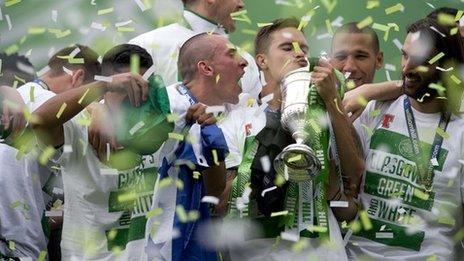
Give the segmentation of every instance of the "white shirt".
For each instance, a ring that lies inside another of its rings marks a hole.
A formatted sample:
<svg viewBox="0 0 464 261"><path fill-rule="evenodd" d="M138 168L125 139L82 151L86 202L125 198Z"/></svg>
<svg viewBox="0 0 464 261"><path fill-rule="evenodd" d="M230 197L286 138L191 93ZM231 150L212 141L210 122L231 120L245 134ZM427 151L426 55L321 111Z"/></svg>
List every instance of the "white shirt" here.
<svg viewBox="0 0 464 261"><path fill-rule="evenodd" d="M207 32L214 32L222 35L227 36L223 28L206 20L195 14L189 11L185 10L183 15L190 28L185 27L179 23L175 23L167 26L158 28L146 33L140 35L129 41L129 43L141 46L152 56L154 64L156 67L156 74L161 75L167 87L168 86L178 82L178 74L177 63L179 50L183 43L196 34ZM246 52L241 53L248 63L248 65L245 69L245 73L242 79L242 89L244 93L249 93L253 98L257 99L262 87L259 78L259 70L252 56Z"/></svg>
<svg viewBox="0 0 464 261"><path fill-rule="evenodd" d="M452 260L463 256L462 246L452 238L463 225L464 180L462 164L458 161L463 158L464 138L464 120L452 116L445 133L450 136L444 139L434 172L433 189L429 197L421 197L419 191L424 191L418 188L420 184L408 131L403 105L405 94L392 102L370 102L355 125L364 147L365 161L366 168L361 186L360 200L373 225L372 230L356 233L351 237L348 247L350 257L356 259L364 255L383 260L423 260L434 255L439 260ZM432 144L440 117L440 113L428 114L422 113L412 108L423 153L429 157Z"/></svg>
<svg viewBox="0 0 464 261"><path fill-rule="evenodd" d="M141 162L131 169L117 171L106 166L101 163L92 147L88 143L88 130L87 126L80 124L80 119L89 117L85 110L71 120L64 124L65 147L72 148L72 152L64 152L60 160L66 203L64 207L64 218L61 247L63 260L145 260L144 250L146 215L152 203L153 187L155 182L157 170L153 155L143 156ZM123 198L133 193L134 197L124 200Z"/></svg>
<svg viewBox="0 0 464 261"><path fill-rule="evenodd" d="M32 152L17 159L18 150L5 144L0 144L0 191L2 191L2 198L0 201L0 235L3 239L15 242L15 250L9 250L4 243L0 242L0 252L10 256L23 257L31 257L36 260L41 251L47 251L47 241L42 228L41 221L45 208L42 192L42 185L46 179L47 167L39 165L36 159L37 155ZM47 100L55 95L54 93L42 88L42 86L34 82L30 82L21 86L18 90L29 111L34 111Z"/></svg>

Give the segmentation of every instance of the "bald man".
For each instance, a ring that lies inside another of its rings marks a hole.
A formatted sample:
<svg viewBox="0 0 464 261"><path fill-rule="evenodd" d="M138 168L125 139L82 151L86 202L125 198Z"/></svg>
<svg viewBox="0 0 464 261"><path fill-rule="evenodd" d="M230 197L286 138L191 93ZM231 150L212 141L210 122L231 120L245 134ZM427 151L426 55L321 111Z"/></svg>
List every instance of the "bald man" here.
<svg viewBox="0 0 464 261"><path fill-rule="evenodd" d="M211 125L211 113L206 113L206 106L221 106L227 103L237 103L241 88L239 82L245 72L247 61L241 57L227 39L217 34L204 33L194 36L185 42L179 52L178 68L183 81L169 86L167 90L171 106L171 113L180 116L176 124L174 132L181 133L187 128L190 142L169 139L161 149L160 154L161 165L155 191L152 209L162 208L163 212L159 215L153 217L148 221L146 230L148 234L147 253L149 260L184 260L198 258L198 260L216 260L216 253L204 249L196 238L197 225L210 218L208 203L201 203L200 199L206 196L219 197L224 190L226 170L224 162L228 150L224 136L221 131L215 124ZM180 214L179 206L184 212L195 211L200 214L199 219L192 223L185 223ZM180 180L184 186L179 190L172 181L168 186L160 185L171 179ZM187 160L195 165L193 170L180 163ZM175 231L181 232L179 236L173 239ZM192 116L196 116L197 122L189 121ZM212 150L215 155L213 161ZM197 110L194 114L193 109Z"/></svg>

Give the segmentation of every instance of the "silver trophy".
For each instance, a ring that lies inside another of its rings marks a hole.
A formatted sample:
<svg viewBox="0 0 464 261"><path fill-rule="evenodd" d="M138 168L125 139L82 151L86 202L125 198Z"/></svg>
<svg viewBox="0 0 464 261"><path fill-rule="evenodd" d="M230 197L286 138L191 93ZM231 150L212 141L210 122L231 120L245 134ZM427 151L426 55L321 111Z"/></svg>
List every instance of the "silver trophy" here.
<svg viewBox="0 0 464 261"><path fill-rule="evenodd" d="M302 182L313 178L319 172L321 165L313 149L306 145L308 134L306 130L308 127L308 120L307 116L308 108L308 95L310 91L311 83L311 74L308 67L304 67L287 73L281 82L282 103L281 108L281 123L284 129L290 133L296 142L286 147L274 160L274 167L277 173L283 175L288 180L296 182Z"/></svg>

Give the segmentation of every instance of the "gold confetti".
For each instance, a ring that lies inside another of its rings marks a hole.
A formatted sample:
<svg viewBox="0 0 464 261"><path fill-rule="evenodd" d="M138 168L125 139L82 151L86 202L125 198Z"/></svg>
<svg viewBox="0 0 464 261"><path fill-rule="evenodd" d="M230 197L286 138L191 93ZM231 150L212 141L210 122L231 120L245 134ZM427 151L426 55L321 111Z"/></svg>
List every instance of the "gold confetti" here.
<svg viewBox="0 0 464 261"><path fill-rule="evenodd" d="M176 207L176 213L178 218L180 222L185 223L188 221L188 217L186 212L183 206L179 205L177 206Z"/></svg>
<svg viewBox="0 0 464 261"><path fill-rule="evenodd" d="M459 29L458 27L453 27L455 28L450 29L450 35L454 35L458 33Z"/></svg>
<svg viewBox="0 0 464 261"><path fill-rule="evenodd" d="M456 76L455 75L451 75L450 78L457 84L461 84L462 81Z"/></svg>
<svg viewBox="0 0 464 261"><path fill-rule="evenodd" d="M150 219L151 217L161 215L163 213L163 209L159 208L155 208L146 213L145 217L147 218L145 219Z"/></svg>
<svg viewBox="0 0 464 261"><path fill-rule="evenodd" d="M173 183L173 179L171 177L167 177L165 178L164 178L160 180L158 186L159 184L160 189L161 188L171 185Z"/></svg>
<svg viewBox="0 0 464 261"><path fill-rule="evenodd" d="M20 0L10 0L5 2L5 7L9 7L19 3L22 1Z"/></svg>
<svg viewBox="0 0 464 261"><path fill-rule="evenodd" d="M68 62L71 64L84 64L84 58L70 58L69 57Z"/></svg>
<svg viewBox="0 0 464 261"><path fill-rule="evenodd" d="M333 11L337 4L337 0L322 0L321 2L327 10L327 11L329 14Z"/></svg>
<svg viewBox="0 0 464 261"><path fill-rule="evenodd" d="M216 82L217 85L221 77L219 73L218 76L217 74L215 80Z"/></svg>
<svg viewBox="0 0 464 261"><path fill-rule="evenodd" d="M46 165L46 164L51 157L52 157L55 152L55 149L51 146L47 146L39 157L38 159L40 164L42 165Z"/></svg>
<svg viewBox="0 0 464 261"><path fill-rule="evenodd" d="M56 115L56 118L59 119L67 106L67 104L65 103L63 103L60 108Z"/></svg>
<svg viewBox="0 0 464 261"><path fill-rule="evenodd" d="M29 28L28 31L29 34L41 34L45 33L46 29L47 28L39 27L31 27L33 28Z"/></svg>
<svg viewBox="0 0 464 261"><path fill-rule="evenodd" d="M385 9L385 13L388 15L395 13L395 12L404 11L404 6L400 3L399 3L395 5Z"/></svg>
<svg viewBox="0 0 464 261"><path fill-rule="evenodd" d="M174 133L170 132L172 133L168 133L168 138L173 139L179 140L180 141L184 140L184 136L182 134L176 133Z"/></svg>
<svg viewBox="0 0 464 261"><path fill-rule="evenodd" d="M17 200L19 201L16 201L10 204L10 208L13 208L14 209L21 205L21 201Z"/></svg>
<svg viewBox="0 0 464 261"><path fill-rule="evenodd" d="M370 220L366 211L362 210L359 214L361 222L365 231L369 230L373 228L373 226Z"/></svg>
<svg viewBox="0 0 464 261"><path fill-rule="evenodd" d="M40 251L37 261L44 261L47 254L47 252L45 251Z"/></svg>
<svg viewBox="0 0 464 261"><path fill-rule="evenodd" d="M379 0L368 0L366 5L366 9L372 9L380 6L380 4Z"/></svg>
<svg viewBox="0 0 464 261"><path fill-rule="evenodd" d="M442 138L447 139L450 137L448 133L443 130L442 128L438 127L437 127L436 131Z"/></svg>
<svg viewBox="0 0 464 261"><path fill-rule="evenodd" d="M114 7L111 7L109 8L98 10L97 15L102 15L110 13L114 11Z"/></svg>
<svg viewBox="0 0 464 261"><path fill-rule="evenodd" d="M357 23L357 27L360 29L362 29L368 26L373 23L373 20L371 16L369 16L367 17L361 21L362 22Z"/></svg>
<svg viewBox="0 0 464 261"><path fill-rule="evenodd" d="M200 177L201 173L197 171L193 171L193 177L194 179L198 179Z"/></svg>
<svg viewBox="0 0 464 261"><path fill-rule="evenodd" d="M269 26L274 24L272 23L257 23L257 25L259 28Z"/></svg>
<svg viewBox="0 0 464 261"><path fill-rule="evenodd" d="M364 96L359 96L357 99L358 104L362 106L363 107L365 107L368 103L368 102L365 98Z"/></svg>
<svg viewBox="0 0 464 261"><path fill-rule="evenodd" d="M439 24L447 26L451 26L456 25L455 16L449 14L443 13L439 13L437 17L437 20Z"/></svg>
<svg viewBox="0 0 464 261"><path fill-rule="evenodd" d="M131 27L126 27L120 26L122 27L117 27L117 31L120 32L134 32L135 30L135 28Z"/></svg>
<svg viewBox="0 0 464 261"><path fill-rule="evenodd" d="M443 57L445 54L442 52L440 52L440 53L436 55L431 59L430 59L428 63L431 64L433 64Z"/></svg>
<svg viewBox="0 0 464 261"><path fill-rule="evenodd" d="M16 251L16 247L14 246L16 246L14 241L9 240L8 243L8 247L9 249L14 251L15 249Z"/></svg>
<svg viewBox="0 0 464 261"><path fill-rule="evenodd" d="M349 90L354 89L356 86L355 82L353 80L349 80L348 82L347 80L346 86Z"/></svg>
<svg viewBox="0 0 464 261"><path fill-rule="evenodd" d="M343 113L339 106L338 103L338 99L336 98L335 97L334 102L337 110L340 114L344 115L344 111Z"/></svg>
<svg viewBox="0 0 464 261"><path fill-rule="evenodd" d="M331 35L333 35L334 34L333 29L331 23L329 19L326 19L325 22L327 29L328 33Z"/></svg>
<svg viewBox="0 0 464 261"><path fill-rule="evenodd" d="M288 215L288 210L284 210L286 211L275 212L271 213L271 217L280 216Z"/></svg>
<svg viewBox="0 0 464 261"><path fill-rule="evenodd" d="M420 199L424 200L428 200L430 196L428 193L424 192L420 189L415 188L413 193L414 195L415 196Z"/></svg>
<svg viewBox="0 0 464 261"><path fill-rule="evenodd" d="M81 104L88 93L90 89L87 89L82 96L78 101L78 104Z"/></svg>

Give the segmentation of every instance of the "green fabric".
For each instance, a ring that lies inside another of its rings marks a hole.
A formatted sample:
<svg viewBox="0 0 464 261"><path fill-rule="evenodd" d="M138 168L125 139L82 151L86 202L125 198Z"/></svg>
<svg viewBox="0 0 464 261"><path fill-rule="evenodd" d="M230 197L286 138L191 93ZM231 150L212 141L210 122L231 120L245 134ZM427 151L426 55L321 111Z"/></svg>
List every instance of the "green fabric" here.
<svg viewBox="0 0 464 261"><path fill-rule="evenodd" d="M150 155L157 151L163 143L168 137L168 133L172 132L174 128L174 123L168 122L166 117L170 112L170 107L169 100L165 86L160 76L156 75L149 78L149 99L138 108L133 107L127 100L122 104L123 121L116 128L118 142L126 148L140 155ZM143 122L143 126L131 135L130 131L135 126Z"/></svg>

